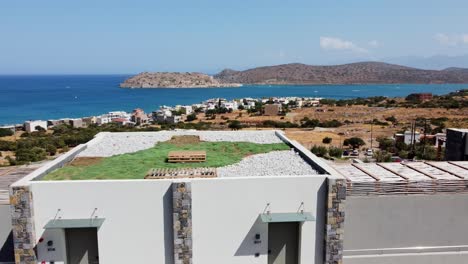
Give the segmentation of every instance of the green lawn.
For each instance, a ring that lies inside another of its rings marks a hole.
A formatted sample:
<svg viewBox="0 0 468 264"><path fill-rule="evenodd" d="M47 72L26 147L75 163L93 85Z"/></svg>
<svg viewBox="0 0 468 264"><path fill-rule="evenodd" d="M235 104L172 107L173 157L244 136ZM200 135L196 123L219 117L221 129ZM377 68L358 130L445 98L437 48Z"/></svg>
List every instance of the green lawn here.
<svg viewBox="0 0 468 264"><path fill-rule="evenodd" d="M144 150L133 153L118 155L102 159L97 163L91 165L81 166L70 165L56 170L45 176L44 180L77 180L100 179L143 179L149 169L154 168L205 167L220 167L240 162L246 156L256 154L265 153L278 150L288 150L289 146L283 143L271 144L259 144L244 142L203 142L191 144L186 144L181 146L166 142L162 142L150 149ZM206 162L198 163L166 163L168 152L176 150L204 150L208 153Z"/></svg>

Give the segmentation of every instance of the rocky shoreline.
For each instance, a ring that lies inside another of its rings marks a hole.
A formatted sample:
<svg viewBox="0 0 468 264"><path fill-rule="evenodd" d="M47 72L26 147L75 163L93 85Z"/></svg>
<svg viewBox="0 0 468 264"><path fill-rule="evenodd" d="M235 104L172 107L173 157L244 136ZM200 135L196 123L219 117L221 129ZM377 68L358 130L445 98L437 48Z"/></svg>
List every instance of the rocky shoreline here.
<svg viewBox="0 0 468 264"><path fill-rule="evenodd" d="M243 85L236 83L229 83L220 81L208 75L201 73L189 73L167 72L158 72L154 73L144 72L127 79L123 83L119 84L121 88L212 88L235 87L239 87Z"/></svg>

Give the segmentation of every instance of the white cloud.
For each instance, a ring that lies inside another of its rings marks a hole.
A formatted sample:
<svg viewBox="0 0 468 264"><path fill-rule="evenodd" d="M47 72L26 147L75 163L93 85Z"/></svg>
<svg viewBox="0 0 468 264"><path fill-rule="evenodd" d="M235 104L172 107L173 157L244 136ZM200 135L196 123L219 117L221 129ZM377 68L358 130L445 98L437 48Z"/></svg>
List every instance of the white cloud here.
<svg viewBox="0 0 468 264"><path fill-rule="evenodd" d="M320 46L322 49L329 50L334 50L351 51L359 53L366 53L369 51L365 49L358 46L352 42L351 41L343 40L339 38L331 37L320 37Z"/></svg>
<svg viewBox="0 0 468 264"><path fill-rule="evenodd" d="M447 46L457 46L461 44L468 44L468 34L451 34L439 33L434 36L434 37L437 42L442 45Z"/></svg>
<svg viewBox="0 0 468 264"><path fill-rule="evenodd" d="M434 38L441 44L447 46L455 46L459 43L456 42L458 42L456 38L452 36L446 35L448 34L439 33L434 36Z"/></svg>
<svg viewBox="0 0 468 264"><path fill-rule="evenodd" d="M463 42L464 44L468 44L468 34L464 34L463 37Z"/></svg>
<svg viewBox="0 0 468 264"><path fill-rule="evenodd" d="M371 40L373 41L369 41L368 44L370 46L374 48L376 48L380 46L380 42L376 40Z"/></svg>

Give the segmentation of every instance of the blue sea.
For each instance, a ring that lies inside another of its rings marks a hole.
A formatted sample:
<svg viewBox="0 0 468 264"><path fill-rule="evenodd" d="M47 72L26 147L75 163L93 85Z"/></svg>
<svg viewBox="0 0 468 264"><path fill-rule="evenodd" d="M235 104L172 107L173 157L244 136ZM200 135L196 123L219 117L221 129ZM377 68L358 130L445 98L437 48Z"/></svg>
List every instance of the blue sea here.
<svg viewBox="0 0 468 264"><path fill-rule="evenodd" d="M444 94L464 88L468 88L467 84L420 85L406 84L376 85L279 85L267 86L250 85L237 88L181 89L120 89L118 85L130 75L61 75L59 76L0 76L0 124L10 124L21 123L27 120L43 119L42 120L71 117L69 118L97 115L111 111L120 110L130 111L138 107L150 112L157 109L162 105L190 104L197 103L210 98L220 97L230 99L246 97L298 96L331 98L336 99L376 96L386 96L390 97L405 96L411 93L420 92L429 92L435 94Z"/></svg>

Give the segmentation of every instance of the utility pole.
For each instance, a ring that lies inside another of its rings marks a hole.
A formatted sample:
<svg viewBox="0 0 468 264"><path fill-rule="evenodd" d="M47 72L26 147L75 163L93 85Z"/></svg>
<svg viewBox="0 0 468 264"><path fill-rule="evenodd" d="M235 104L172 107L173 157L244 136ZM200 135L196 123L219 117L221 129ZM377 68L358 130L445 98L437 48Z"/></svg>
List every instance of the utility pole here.
<svg viewBox="0 0 468 264"><path fill-rule="evenodd" d="M371 122L371 134L370 147L371 151L373 148L373 127L374 119L372 119Z"/></svg>
<svg viewBox="0 0 468 264"><path fill-rule="evenodd" d="M372 118L371 123L371 150L372 148L373 139L374 127L374 115L372 115L371 120Z"/></svg>
<svg viewBox="0 0 468 264"><path fill-rule="evenodd" d="M423 156L425 156L426 144L426 136L427 134L426 132L427 128L426 130L427 126L427 120L428 119L424 118L424 139L422 143L423 143Z"/></svg>

